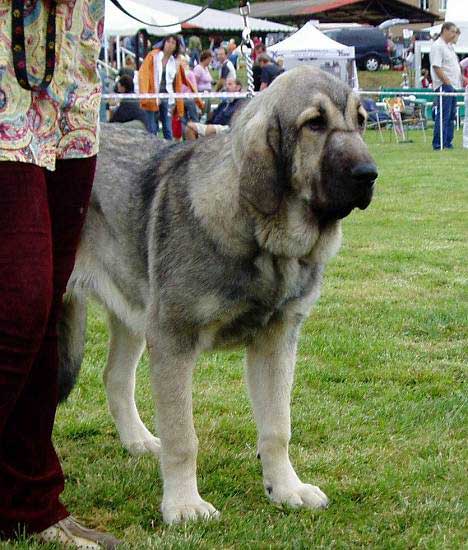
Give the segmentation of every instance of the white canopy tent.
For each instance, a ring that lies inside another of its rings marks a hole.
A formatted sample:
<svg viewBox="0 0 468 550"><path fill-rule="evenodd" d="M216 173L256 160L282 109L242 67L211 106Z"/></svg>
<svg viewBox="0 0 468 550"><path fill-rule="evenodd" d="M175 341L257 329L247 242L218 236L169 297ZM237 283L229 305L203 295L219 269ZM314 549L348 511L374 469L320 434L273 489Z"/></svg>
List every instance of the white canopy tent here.
<svg viewBox="0 0 468 550"><path fill-rule="evenodd" d="M118 9L110 0L106 0L105 5L105 15L104 32L106 37L113 36L128 36L136 34L141 29L145 29L150 33L159 36L180 32L181 28L176 17L166 12L150 7L138 4L133 0L122 0L121 4L129 13L133 14L143 21L150 23L168 25L173 24L172 26L161 28L143 24L131 18Z"/></svg>
<svg viewBox="0 0 468 550"><path fill-rule="evenodd" d="M291 36L267 49L274 58L283 57L285 70L289 69L302 63L311 64L333 74L353 87L358 89L358 81L355 60L355 48L343 45L333 40L319 31L312 21L310 21L299 30Z"/></svg>
<svg viewBox="0 0 468 550"><path fill-rule="evenodd" d="M243 17L239 15L209 8L201 14L183 26L184 29L193 28L195 33L197 29L217 31L242 31L244 27ZM133 2L145 7L151 7L165 13L176 17L179 21L187 18L193 15L202 7L173 0L133 0ZM249 17L249 22L252 32L294 32L297 28L266 20ZM124 0L122 0L122 5L124 5Z"/></svg>
<svg viewBox="0 0 468 550"><path fill-rule="evenodd" d="M176 17L148 6L143 6L134 2L133 0L124 0L120 3L128 12L134 15L143 21L157 25L172 25L168 27L157 27L150 25L146 25L131 18L116 7L110 0L106 0L105 5L104 37L105 61L106 71L110 69L108 60L109 52L109 37L116 37L116 50L117 69L120 69L122 61L122 55L120 43L120 37L135 35L140 29L146 29L149 33L161 36L180 32L181 28Z"/></svg>
<svg viewBox="0 0 468 550"><path fill-rule="evenodd" d="M454 47L457 54L468 54L468 0L448 0L447 4L447 8L445 16L445 21L449 21L455 23L460 29L461 33L457 43ZM429 53L432 45L432 41L415 41L415 86L419 86L419 76L421 73L421 59L423 54ZM442 24L440 24L426 29L434 36L438 35L441 31Z"/></svg>

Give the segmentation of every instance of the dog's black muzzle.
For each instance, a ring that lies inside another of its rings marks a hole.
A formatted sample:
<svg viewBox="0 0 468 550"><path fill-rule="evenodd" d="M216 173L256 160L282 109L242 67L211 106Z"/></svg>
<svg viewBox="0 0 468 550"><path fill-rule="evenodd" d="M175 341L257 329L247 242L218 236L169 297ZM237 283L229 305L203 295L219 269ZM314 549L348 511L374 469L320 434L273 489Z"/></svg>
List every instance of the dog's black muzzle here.
<svg viewBox="0 0 468 550"><path fill-rule="evenodd" d="M362 162L353 166L351 170L347 172L345 176L337 176L335 171L330 167L328 177L323 184L326 196L326 201L322 204L314 204L313 211L316 217L322 222L344 218L350 214L354 208L358 208L362 210L366 209L369 205L372 199L375 181L378 175L377 169L374 163L370 162Z"/></svg>
<svg viewBox="0 0 468 550"><path fill-rule="evenodd" d="M374 163L367 162L358 164L351 169L351 175L352 185L355 190L356 202L357 207L362 210L366 209L369 205L372 198L375 180L377 179L378 175L377 168Z"/></svg>

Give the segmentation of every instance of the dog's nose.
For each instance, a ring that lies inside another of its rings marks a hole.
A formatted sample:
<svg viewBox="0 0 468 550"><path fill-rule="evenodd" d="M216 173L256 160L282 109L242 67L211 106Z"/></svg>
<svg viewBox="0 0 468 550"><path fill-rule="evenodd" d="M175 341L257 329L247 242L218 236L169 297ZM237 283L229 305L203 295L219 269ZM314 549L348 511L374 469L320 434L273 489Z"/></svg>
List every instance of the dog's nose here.
<svg viewBox="0 0 468 550"><path fill-rule="evenodd" d="M375 164L371 163L360 163L353 168L351 172L351 177L359 184L371 186L377 178L378 174Z"/></svg>

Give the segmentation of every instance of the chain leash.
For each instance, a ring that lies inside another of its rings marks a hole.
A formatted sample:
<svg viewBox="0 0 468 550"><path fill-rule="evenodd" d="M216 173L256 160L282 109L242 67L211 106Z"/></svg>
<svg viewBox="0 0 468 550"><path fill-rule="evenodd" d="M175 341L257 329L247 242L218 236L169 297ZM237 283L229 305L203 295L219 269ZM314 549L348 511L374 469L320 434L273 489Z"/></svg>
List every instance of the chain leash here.
<svg viewBox="0 0 468 550"><path fill-rule="evenodd" d="M250 14L250 3L246 0L239 0L239 8L240 14L243 18L244 22L244 28L242 33L241 52L245 60L247 76L247 97L251 99L254 95L253 61L252 56L254 46L250 35L251 31L248 18Z"/></svg>

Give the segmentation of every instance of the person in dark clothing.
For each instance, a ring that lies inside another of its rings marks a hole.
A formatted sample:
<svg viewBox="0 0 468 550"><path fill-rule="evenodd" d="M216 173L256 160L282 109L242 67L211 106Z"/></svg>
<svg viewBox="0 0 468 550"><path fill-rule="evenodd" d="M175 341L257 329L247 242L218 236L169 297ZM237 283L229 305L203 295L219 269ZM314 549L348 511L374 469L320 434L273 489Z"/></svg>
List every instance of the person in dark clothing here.
<svg viewBox="0 0 468 550"><path fill-rule="evenodd" d="M277 63L272 62L270 57L265 53L263 53L258 57L257 62L261 69L261 78L260 91L266 89L273 81L279 75L285 71L276 64Z"/></svg>
<svg viewBox="0 0 468 550"><path fill-rule="evenodd" d="M129 76L132 80L133 82L135 71L135 62L131 55L127 55L125 59L125 66L120 68L118 75L120 77L125 76Z"/></svg>
<svg viewBox="0 0 468 550"><path fill-rule="evenodd" d="M229 125L234 114L244 101L242 98L227 98L221 102L208 118L209 124L196 123L191 121L187 124L185 135L186 140L192 140L196 139L200 136L206 136L221 133L229 130ZM242 84L239 79L227 78L225 88L227 92L240 92L242 89Z"/></svg>
<svg viewBox="0 0 468 550"><path fill-rule="evenodd" d="M127 100L122 100L117 108L113 112L111 116L110 122L114 122L123 123L138 120L142 122L149 133L150 131L149 122L146 113L142 110L137 101ZM128 75L123 75L116 84L116 93L134 93L134 85L132 80Z"/></svg>
<svg viewBox="0 0 468 550"><path fill-rule="evenodd" d="M258 42L254 48L253 56L254 62L253 69L254 91L260 91L261 81L262 68L260 66L258 62L258 57L264 53L266 53L266 47L262 42Z"/></svg>

